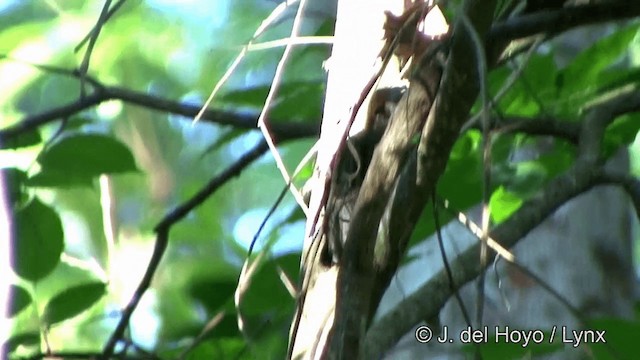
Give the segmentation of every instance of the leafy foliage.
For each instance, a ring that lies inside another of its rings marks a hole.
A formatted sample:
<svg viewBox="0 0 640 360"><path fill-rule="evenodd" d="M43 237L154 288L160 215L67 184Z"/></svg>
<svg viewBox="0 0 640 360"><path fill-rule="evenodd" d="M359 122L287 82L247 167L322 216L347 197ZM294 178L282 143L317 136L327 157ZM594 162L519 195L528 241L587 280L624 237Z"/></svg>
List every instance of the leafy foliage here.
<svg viewBox="0 0 640 360"><path fill-rule="evenodd" d="M14 252L12 266L16 274L25 279L34 282L38 281L48 275L58 263L64 246L64 237L62 224L56 211L35 198L27 205L15 213L15 221L16 235L12 248Z"/></svg>
<svg viewBox="0 0 640 360"><path fill-rule="evenodd" d="M88 309L104 295L106 291L106 285L102 283L91 283L65 289L64 291L51 299L45 308L43 316L48 325L52 325L71 318Z"/></svg>
<svg viewBox="0 0 640 360"><path fill-rule="evenodd" d="M196 123L169 104L201 104L258 25L275 5L271 2L249 0L237 2L212 1L178 7L157 1L127 2L103 28L90 59L89 79L83 82L73 70L82 64L84 49L75 54L73 49L94 24L101 1L58 1L56 10L40 2L19 2L0 13L0 112L0 132L82 100L79 88L91 95L108 89L118 94L54 120L66 120L32 127L0 142L0 158L16 157L2 171L7 187L14 229L11 267L15 275L7 315L13 321L10 335L3 345L3 355L31 356L40 352L41 337L56 351L101 350L114 326L113 319L142 277L156 239L156 226L255 145L259 138L255 131L203 121ZM170 229L168 252L132 320L130 339L135 345L172 359L186 351L185 359L222 358L282 358L295 301L284 284L298 284L299 252L304 214L299 210L292 211L272 229L264 251L269 255L237 300L238 277L247 253L247 233L255 234L261 220L249 215L270 207L284 184L270 157L264 156L240 172ZM495 106L506 122L511 117L553 116L568 123L577 121L586 104L596 102L625 86L637 85L640 75L637 64L619 66L621 59L637 49L638 24L616 30L564 66L557 65L553 52L534 55L524 68L524 76ZM495 224L504 221L550 179L567 169L574 161L575 145L558 139L545 154L521 161L510 161L510 154L537 141L526 134L504 132L494 136L493 150L491 210ZM296 52L270 114L275 125L316 125L321 116L325 74L321 67L329 48L310 45ZM438 188L438 196L448 200L456 210L466 210L480 201L482 193L482 151L480 131L471 129L459 137ZM231 110L254 116L263 104L281 49L250 53L209 108ZM607 130L605 144L607 157L634 142L640 128L638 114L620 116ZM607 330L618 350L632 352L639 323L605 319L597 325ZM301 136L279 146L289 171L301 160L313 141ZM487 358L507 358L556 351L555 345L536 350L494 346L482 348ZM435 232L432 209L427 209L412 236L414 245ZM489 87L495 94L513 71L506 65L491 72ZM291 8L280 24L268 30L261 40L288 36ZM311 34L330 34L331 20L314 25ZM312 175L310 165L304 167L301 181ZM451 220L451 214L440 211L441 223ZM594 353L607 359L606 351L594 346ZM294 208L290 195L284 199L284 207ZM284 251L274 250L283 243L289 243ZM92 88L93 79L103 85Z"/></svg>
<svg viewBox="0 0 640 360"><path fill-rule="evenodd" d="M13 317L24 309L28 307L32 302L31 297L27 290L20 286L15 285L11 285L8 293L12 295L12 300L8 309L7 310L7 317Z"/></svg>

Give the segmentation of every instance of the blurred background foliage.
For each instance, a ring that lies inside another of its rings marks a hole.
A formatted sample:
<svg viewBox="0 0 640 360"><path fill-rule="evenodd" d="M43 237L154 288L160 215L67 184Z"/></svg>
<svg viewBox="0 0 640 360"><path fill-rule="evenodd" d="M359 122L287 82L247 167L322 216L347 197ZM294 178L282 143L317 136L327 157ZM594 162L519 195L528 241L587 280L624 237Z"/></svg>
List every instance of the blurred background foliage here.
<svg viewBox="0 0 640 360"><path fill-rule="evenodd" d="M147 266L155 241L154 227L171 210L188 199L262 139L258 131L205 121L193 123L192 118L119 100L110 99L59 120L3 140L0 156L16 235L11 268L0 275L10 283L11 301L2 325L3 354L26 356L49 351L100 352ZM282 273L296 284L305 217L288 195L258 239L258 247L269 254L243 293L239 309L233 304L239 274L252 238L284 184L271 156L267 153L232 179L171 229L169 247L151 286L132 318L128 334L130 348L152 352L163 358L175 358L189 349L188 358L283 358L294 301L285 286ZM199 106L277 2L264 0L218 1L128 0L105 24L90 57L89 75L105 86L115 86L151 96ZM0 129L8 129L32 116L74 103L82 96L80 79L71 72L82 64L86 46L73 50L93 28L105 2L80 0L12 1L0 1ZM635 23L617 28L583 53L560 66L552 43L531 58L523 73L527 83L518 83L496 104L505 117L532 117L544 113L577 122L581 107L626 86L637 86L640 66L640 27ZM503 221L550 178L569 168L575 151L569 141L557 141L548 154L531 161L512 163L507 161L512 151L534 141L523 135L499 135L494 142L494 192L490 202L495 223ZM295 49L270 117L273 124L318 126L326 75L321 64L329 55L329 45L307 45ZM210 107L255 119L262 106L283 47L249 52ZM467 209L481 200L480 132L471 129L459 139L438 192L459 209ZM623 147L633 148L640 124L637 114L621 116L608 130L607 145L611 154ZM291 172L315 141L314 134L293 137L278 147ZM295 7L258 40L265 41L288 37ZM306 35L331 35L332 19L310 16L303 30ZM514 69L507 64L490 73L490 87L495 94ZM416 243L435 231L428 209L413 236ZM300 186L312 171L308 165L295 183ZM208 322L213 325L202 340L194 341ZM237 313L242 312L243 333L238 329ZM640 166L634 164L633 171L640 175Z"/></svg>
<svg viewBox="0 0 640 360"><path fill-rule="evenodd" d="M67 117L63 128L58 121L3 144L1 159L12 194L15 232L24 248L15 248L10 327L4 335L5 350L24 355L49 349L56 351L100 351L145 270L154 245L153 228L165 214L192 195L262 139L257 131L240 130L191 118L111 100ZM212 352L219 359L253 353L238 330L233 296L247 249L262 220L284 185L271 157L266 155L225 185L172 229L169 248L152 286L132 320L130 330L135 346L175 355L219 312L225 317L208 336L215 339L192 352ZM114 85L144 94L199 106L276 3L269 1L148 1L127 1L104 25L90 59L89 75L106 86ZM54 72L53 68L72 70L80 66L87 46L73 50L96 23L104 1L4 1L0 15L0 75L2 128L9 128L29 116L75 102L80 95L80 81L69 73ZM291 252L300 248L304 224L301 213L288 196L273 218L280 226L266 228L256 248L268 241L272 254L245 297L249 336L263 353L283 354L293 302L277 275L276 267L282 267L295 282L299 262ZM273 121L319 123L325 75L321 65L328 52L328 45L302 47L295 51L272 116ZM283 48L275 47L249 53L211 106L257 117ZM313 138L303 138L285 143L280 148L289 169L293 169L313 143ZM270 28L259 41L287 37L294 11L289 10L278 24ZM309 34L327 34L332 25L323 19L309 26ZM47 65L50 69L39 69L33 65Z"/></svg>

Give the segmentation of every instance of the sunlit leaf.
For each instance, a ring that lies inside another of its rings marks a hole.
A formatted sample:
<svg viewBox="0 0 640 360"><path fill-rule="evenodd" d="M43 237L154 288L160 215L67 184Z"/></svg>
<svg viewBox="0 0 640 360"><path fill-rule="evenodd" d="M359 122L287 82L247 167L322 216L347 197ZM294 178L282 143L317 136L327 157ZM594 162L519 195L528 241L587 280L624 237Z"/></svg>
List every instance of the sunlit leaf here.
<svg viewBox="0 0 640 360"><path fill-rule="evenodd" d="M533 116L539 113L542 106L551 106L557 99L556 90L554 84L554 79L556 72L556 66L552 54L546 55L536 55L531 57L524 69L523 74L520 78L501 99L499 103L500 113L505 115L522 116Z"/></svg>
<svg viewBox="0 0 640 360"><path fill-rule="evenodd" d="M20 25L9 27L11 28L0 30L0 54L5 54L9 53L21 44L25 44L26 41L36 38L51 28L53 22L45 21L33 21L29 22L27 17Z"/></svg>
<svg viewBox="0 0 640 360"><path fill-rule="evenodd" d="M477 131L470 131L458 140L454 146L452 151L450 160L444 173L438 183L438 194L451 202L456 209L463 210L477 203L481 197L481 184L482 164L480 156L481 152L478 146L479 137Z"/></svg>
<svg viewBox="0 0 640 360"><path fill-rule="evenodd" d="M9 294L10 296L9 301L9 305L7 309L7 317L12 317L14 316L31 304L32 300L29 292L22 287L17 285L11 285L9 289Z"/></svg>
<svg viewBox="0 0 640 360"><path fill-rule="evenodd" d="M554 113L560 116L568 118L578 118L579 111L583 108L585 103L600 95L603 88L609 87L610 77L606 71L611 67L632 47L631 42L636 36L639 26L635 24L624 29L615 32L597 42L587 50L583 51L564 69L557 74L556 81L556 92L551 97L542 99L545 104L554 105Z"/></svg>
<svg viewBox="0 0 640 360"><path fill-rule="evenodd" d="M598 79L603 70L610 66L625 53L630 49L630 42L637 36L638 30L638 25L634 24L624 29L617 31L606 37L598 41L588 49L580 53L561 73L564 80L561 89L566 96L569 96L576 91L580 91L590 87L597 86L599 82Z"/></svg>
<svg viewBox="0 0 640 360"><path fill-rule="evenodd" d="M631 114L625 114L617 119L608 127L606 131L603 145L604 147L605 156L613 155L620 147L629 145L634 141L640 129L640 115L636 113Z"/></svg>
<svg viewBox="0 0 640 360"><path fill-rule="evenodd" d="M12 267L19 276L30 281L38 281L50 273L59 262L64 245L62 224L58 215L55 211L35 198L25 207L15 212L15 235L13 249Z"/></svg>
<svg viewBox="0 0 640 360"><path fill-rule="evenodd" d="M44 310L44 317L46 322L50 325L69 319L79 314L88 309L104 295L106 291L106 284L99 282L72 287L65 290L49 301Z"/></svg>
<svg viewBox="0 0 640 360"><path fill-rule="evenodd" d="M512 214L519 209L523 202L521 198L512 193L507 191L502 185L496 190L494 191L490 198L489 205L491 212L491 217L494 223L498 224L504 221Z"/></svg>
<svg viewBox="0 0 640 360"><path fill-rule="evenodd" d="M50 171L78 177L91 177L107 173L119 173L136 170L135 161L129 149L123 144L112 137L96 134L77 134L63 139L53 145L42 153L38 159L43 168L42 173Z"/></svg>

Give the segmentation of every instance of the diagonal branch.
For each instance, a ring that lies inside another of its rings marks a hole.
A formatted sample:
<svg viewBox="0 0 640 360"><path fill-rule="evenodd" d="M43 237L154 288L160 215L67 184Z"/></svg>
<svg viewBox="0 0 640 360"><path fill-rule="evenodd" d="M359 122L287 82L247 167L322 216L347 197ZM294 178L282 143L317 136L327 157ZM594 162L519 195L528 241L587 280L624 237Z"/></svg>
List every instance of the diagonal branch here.
<svg viewBox="0 0 640 360"><path fill-rule="evenodd" d="M509 219L489 233L492 238L499 239L502 246L508 248L514 245L530 231L538 225L556 209L572 198L590 189L594 186L602 183L599 169L594 169L591 163L577 163L575 167L548 184L544 191L537 196L524 203L518 211ZM391 347L416 324L424 319L432 318L437 315L452 293L446 272L441 270L416 291L398 304L394 308L372 325L365 340L365 348L369 349L370 354L379 354L387 350ZM477 277L482 270L478 261L480 250L480 245L476 244L465 251L452 261L450 265L453 277L452 281L456 290Z"/></svg>

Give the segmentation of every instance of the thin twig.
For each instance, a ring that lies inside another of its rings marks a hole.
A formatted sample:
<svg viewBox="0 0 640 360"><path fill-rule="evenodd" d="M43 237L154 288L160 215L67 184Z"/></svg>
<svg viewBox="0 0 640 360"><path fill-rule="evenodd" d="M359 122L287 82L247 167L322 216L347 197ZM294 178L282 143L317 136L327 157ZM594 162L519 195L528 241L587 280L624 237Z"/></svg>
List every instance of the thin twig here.
<svg viewBox="0 0 640 360"><path fill-rule="evenodd" d="M455 284L450 265L446 253L444 243L441 232L441 225L439 219L438 207L436 201L435 189L432 196L432 208L437 239L443 263L447 276L451 293L453 294L460 309L467 326L471 327L472 325L471 319L457 288Z"/></svg>
<svg viewBox="0 0 640 360"><path fill-rule="evenodd" d="M268 27L278 19L287 7L298 0L294 0L292 1L286 1L278 5L262 23L254 33L250 41L245 45L229 67L213 88L204 104L194 118L193 123L197 123L202 117L207 108L209 107L216 95L233 73L244 57L249 47L253 42L256 39L264 33Z"/></svg>
<svg viewBox="0 0 640 360"><path fill-rule="evenodd" d="M85 78L88 72L91 55L96 42L98 37L105 22L107 18L108 11L110 7L112 0L105 0L101 13L95 25L91 34L87 48L84 55L83 60L79 69L80 79L80 97L81 99L85 97Z"/></svg>
<svg viewBox="0 0 640 360"><path fill-rule="evenodd" d="M78 44L74 49L74 53L77 53L86 42L92 37L94 32L95 32L98 25L97 23L89 32ZM105 22L109 20L120 7L127 1L125 0L120 0L110 8L104 19Z"/></svg>
<svg viewBox="0 0 640 360"><path fill-rule="evenodd" d="M480 254L480 266L485 269L488 259L488 245L487 247L489 229L490 215L489 203L491 192L491 144L490 121L489 113L490 107L487 85L487 65L484 44L475 28L463 10L460 14L461 22L466 28L471 39L476 57L477 73L479 83L482 106L481 112L482 116L483 148L483 174L482 209L482 232ZM476 326L481 327L483 323L485 273L483 272L478 276L477 289L477 299ZM481 357L478 350L477 357Z"/></svg>
<svg viewBox="0 0 640 360"><path fill-rule="evenodd" d="M308 207L305 203L299 190L292 184L291 179L280 155L275 145L267 119L267 114L274 99L281 81L284 69L290 53L294 45L289 42L285 48L282 56L276 67L274 77L262 110L258 118L257 125L261 131L267 143L284 180L289 184L289 189L297 202L307 217L309 217L309 212ZM300 4L293 22L291 33L290 37L294 38L298 36L302 21L302 16L304 8L306 4L306 0L300 0Z"/></svg>
<svg viewBox="0 0 640 360"><path fill-rule="evenodd" d="M207 323L191 344L184 349L177 358L178 360L182 360L186 358L188 354L200 344L206 340L207 335L217 327L224 318L227 313L223 310L215 314Z"/></svg>
<svg viewBox="0 0 640 360"><path fill-rule="evenodd" d="M269 41L258 43L251 43L246 46L247 51L251 52L265 50L290 45L332 45L334 42L334 36L298 36L291 38L286 38Z"/></svg>
<svg viewBox="0 0 640 360"><path fill-rule="evenodd" d="M515 71L512 72L509 77L504 83L496 94L491 100L494 105L498 103L508 92L511 88L522 75L525 68L529 61L535 53L542 41L542 39L537 39L524 56L521 63L518 66ZM461 133L465 132L477 124L483 115L482 111L478 113L469 119L462 128Z"/></svg>

